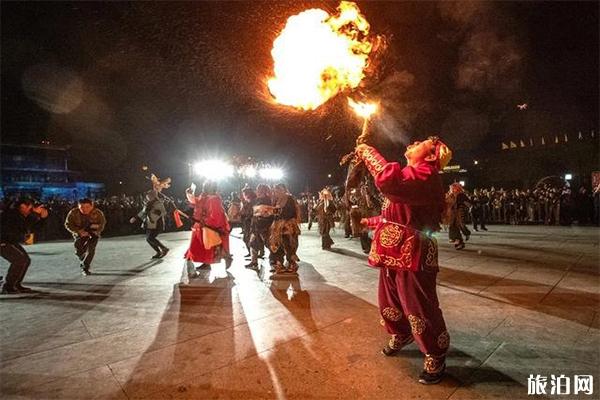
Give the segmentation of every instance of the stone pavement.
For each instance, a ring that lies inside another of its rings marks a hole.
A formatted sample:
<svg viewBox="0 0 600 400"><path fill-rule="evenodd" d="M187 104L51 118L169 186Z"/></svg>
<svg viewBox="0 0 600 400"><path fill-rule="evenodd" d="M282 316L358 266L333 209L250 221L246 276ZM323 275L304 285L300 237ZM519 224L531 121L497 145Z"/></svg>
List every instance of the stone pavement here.
<svg viewBox="0 0 600 400"><path fill-rule="evenodd" d="M372 399L527 399L529 374L547 376L547 398L600 398L600 330L599 229L591 228L491 226L488 233L475 233L464 251L455 251L440 233L439 297L451 337L447 378L437 386L426 387L415 382L423 361L414 343L393 359L384 357L378 352L388 338L379 324L376 299L377 271L368 268L358 243L335 235L336 244L332 252L322 252L317 232L304 230L300 240L300 278L270 281L267 273L244 269L242 241L232 238L235 263L227 273L222 265L215 265L187 287L178 286L189 231L162 235L173 251L163 260L149 261L152 252L141 236L104 239L99 244L92 277L80 276L70 242L55 242L28 246L33 262L25 283L39 291L36 295L0 296L0 398L5 399L201 399L218 398L265 399L357 398ZM594 395L550 396L551 375L594 375Z"/></svg>

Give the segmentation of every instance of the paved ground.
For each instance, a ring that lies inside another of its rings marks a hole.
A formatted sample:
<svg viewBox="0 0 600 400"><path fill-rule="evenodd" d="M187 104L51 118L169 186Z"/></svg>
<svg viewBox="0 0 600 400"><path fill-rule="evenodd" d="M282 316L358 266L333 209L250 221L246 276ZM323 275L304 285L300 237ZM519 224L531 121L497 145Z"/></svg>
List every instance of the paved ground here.
<svg viewBox="0 0 600 400"><path fill-rule="evenodd" d="M414 381L421 368L421 355L413 344L398 357L386 358L378 353L387 338L379 324L376 297L377 271L368 268L358 243L337 236L334 252L322 252L315 231L303 232L299 254L302 260L299 279L270 281L267 275L244 269L241 242L233 238L235 263L228 273L218 264L187 288L177 286L182 268L181 258L187 242L188 232L163 235L173 251L163 260L149 262L150 250L140 236L101 240L93 276L80 277L70 243L58 242L29 246L33 263L25 283L41 292L34 296L0 297L0 389L2 398L93 399L149 398L153 399L258 398L299 399L322 398L458 399L527 398L527 378L531 373L547 376L549 394L551 375L594 375L594 395L578 397L598 399L600 333L599 230L592 228L524 227L491 227L487 234L474 234L465 251L456 252L440 236L439 296L451 336L447 379L436 387L424 387ZM551 398L578 398L574 396L547 396Z"/></svg>

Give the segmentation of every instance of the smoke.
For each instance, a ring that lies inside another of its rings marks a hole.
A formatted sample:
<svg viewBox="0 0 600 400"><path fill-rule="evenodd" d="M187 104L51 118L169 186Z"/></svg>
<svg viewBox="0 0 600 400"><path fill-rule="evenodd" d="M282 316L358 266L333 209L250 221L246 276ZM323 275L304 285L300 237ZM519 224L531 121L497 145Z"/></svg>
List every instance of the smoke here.
<svg viewBox="0 0 600 400"><path fill-rule="evenodd" d="M456 57L457 63L453 69L452 84L458 92L442 125L443 134L450 137L453 145L465 150L473 150L485 141L503 110L512 109L518 102L523 100L523 80L525 69L525 52L519 26L509 13L510 5L492 2L469 1L467 2L439 2L438 7L441 16L447 25L447 29L439 38L448 43L449 47L457 49ZM482 104L487 104L483 110Z"/></svg>
<svg viewBox="0 0 600 400"><path fill-rule="evenodd" d="M458 62L454 72L455 88L503 100L516 96L520 90L524 71L524 50L519 42L518 28L511 17L503 10L502 4L487 2L471 1L467 2L440 2L438 7L442 18L450 24L450 31L441 37L453 45L458 45Z"/></svg>
<svg viewBox="0 0 600 400"><path fill-rule="evenodd" d="M30 67L23 73L22 80L23 91L28 98L32 100L45 110L58 114L65 114L69 113L78 107L82 100L84 93L84 87L82 79L73 71L67 68L54 64L37 64Z"/></svg>
<svg viewBox="0 0 600 400"><path fill-rule="evenodd" d="M448 20L456 24L459 28L472 26L478 24L481 20L489 15L493 7L494 7L491 2L476 1L452 2L448 2L444 1L439 3L438 6L440 13L443 19Z"/></svg>
<svg viewBox="0 0 600 400"><path fill-rule="evenodd" d="M87 169L100 171L118 167L127 158L127 146L122 134L116 128L114 122L115 111L104 101L89 90L80 105L73 112L66 114L56 114L53 118L53 129L64 131L71 136L71 153L74 158Z"/></svg>
<svg viewBox="0 0 600 400"><path fill-rule="evenodd" d="M371 90L369 95L380 100L381 111L376 116L373 121L373 125L377 131L391 141L398 144L405 144L409 142L409 136L408 132L413 122L417 117L428 109L428 103L424 101L422 96L414 95L415 76L411 73L407 71L394 71Z"/></svg>
<svg viewBox="0 0 600 400"><path fill-rule="evenodd" d="M490 31L478 31L471 34L460 50L460 60L456 72L456 88L470 90L474 92L486 92L498 98L508 98L517 94L521 85L523 55L514 37L501 37L498 32Z"/></svg>

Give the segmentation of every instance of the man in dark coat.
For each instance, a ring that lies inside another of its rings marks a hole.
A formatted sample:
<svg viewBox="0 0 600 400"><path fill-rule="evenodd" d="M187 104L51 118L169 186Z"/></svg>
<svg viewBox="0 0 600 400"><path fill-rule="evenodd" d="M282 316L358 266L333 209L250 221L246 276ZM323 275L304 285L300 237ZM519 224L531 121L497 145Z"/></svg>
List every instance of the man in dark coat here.
<svg viewBox="0 0 600 400"><path fill-rule="evenodd" d="M35 226L48 216L48 212L44 207L40 206L34 207L33 202L27 199L21 199L15 203L13 207L3 212L2 217L2 222L0 228L0 256L7 260L10 264L5 281L2 287L2 294L15 294L32 292L31 288L23 287L22 282L30 265L31 261L27 253L21 244L25 239L25 235L31 233Z"/></svg>

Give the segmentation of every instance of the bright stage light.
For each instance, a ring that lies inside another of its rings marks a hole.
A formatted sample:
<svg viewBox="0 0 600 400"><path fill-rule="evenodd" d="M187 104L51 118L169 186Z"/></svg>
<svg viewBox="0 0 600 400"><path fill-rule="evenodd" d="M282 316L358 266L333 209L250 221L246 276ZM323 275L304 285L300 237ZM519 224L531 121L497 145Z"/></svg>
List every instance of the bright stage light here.
<svg viewBox="0 0 600 400"><path fill-rule="evenodd" d="M242 172L244 176L248 178L252 178L256 177L257 173L257 169L254 166L250 165L246 167L244 167Z"/></svg>
<svg viewBox="0 0 600 400"><path fill-rule="evenodd" d="M565 175L564 179L568 181L572 180L572 174L565 174Z"/></svg>
<svg viewBox="0 0 600 400"><path fill-rule="evenodd" d="M280 180L284 177L284 173L282 169L278 168L274 168L269 167L265 168L262 168L259 172L260 177L263 179L275 181Z"/></svg>
<svg viewBox="0 0 600 400"><path fill-rule="evenodd" d="M195 174L205 177L207 179L216 181L225 179L229 177L233 176L234 170L233 166L223 161L219 160L207 160L195 163L193 167Z"/></svg>
<svg viewBox="0 0 600 400"><path fill-rule="evenodd" d="M459 184L463 187L465 186L465 182L466 181L462 180L458 182L460 183Z"/></svg>

